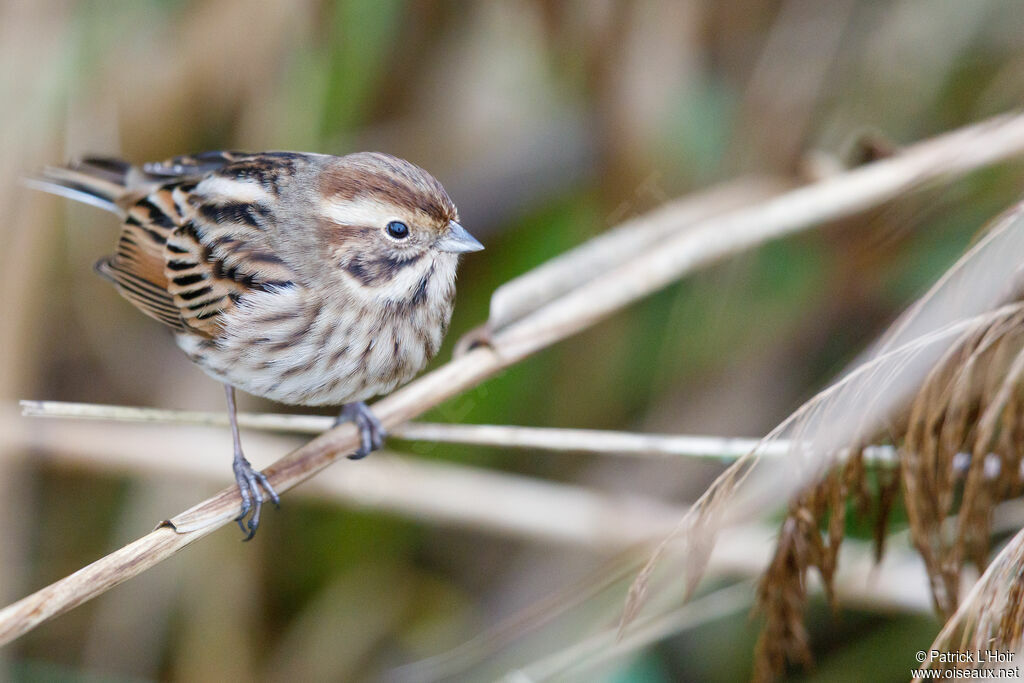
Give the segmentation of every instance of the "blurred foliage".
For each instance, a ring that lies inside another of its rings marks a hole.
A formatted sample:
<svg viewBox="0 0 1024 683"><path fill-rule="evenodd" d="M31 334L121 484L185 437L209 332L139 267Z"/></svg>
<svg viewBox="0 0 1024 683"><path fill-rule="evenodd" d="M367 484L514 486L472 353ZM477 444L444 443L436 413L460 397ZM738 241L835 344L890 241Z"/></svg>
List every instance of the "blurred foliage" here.
<svg viewBox="0 0 1024 683"><path fill-rule="evenodd" d="M907 143L1016 105L1024 93L1024 35L1017 3L971 2L969 26L955 2L865 0L760 2L744 1L409 3L377 0L54 2L6 2L0 14L16 63L7 63L5 151L25 169L88 150L142 160L207 148L304 149L333 153L373 148L405 156L436 173L463 209L463 222L488 245L462 265L453 328L436 364L448 359L455 339L484 320L496 286L659 202L746 172L795 178L812 149L839 160L850 140L868 129ZM426 416L431 420L760 436L830 378L963 251L980 225L1016 198L1024 175L1019 165L999 168L721 263L524 362ZM169 586L172 598L156 618L156 641L117 642L136 656L113 658L94 622L123 587L39 629L6 651L12 679L92 681L262 679L374 680L398 664L452 648L545 592L529 583L540 574L570 585L594 558L577 549L543 546L287 497L281 510L267 515L256 541L242 547L232 527L181 555L151 584ZM30 225L6 225L5 231L38 231L20 256L46 288L30 287L7 324L6 396L219 409L220 390L182 358L170 339L89 273L91 263L112 247L113 224L83 208L67 207ZM30 506L18 515L29 541L8 598L53 580L113 548L136 480L31 463L27 476ZM697 495L714 471L677 463L612 463L592 458L396 442L414 455L685 501ZM811 626L820 660L809 680L904 680L912 652L928 643L937 625L923 616L827 614L823 607ZM757 625L739 614L674 637L606 675L609 681L727 681L747 677ZM29 155L12 133L40 142ZM132 537L148 529L151 519L134 519ZM253 399L245 407L282 409Z"/></svg>

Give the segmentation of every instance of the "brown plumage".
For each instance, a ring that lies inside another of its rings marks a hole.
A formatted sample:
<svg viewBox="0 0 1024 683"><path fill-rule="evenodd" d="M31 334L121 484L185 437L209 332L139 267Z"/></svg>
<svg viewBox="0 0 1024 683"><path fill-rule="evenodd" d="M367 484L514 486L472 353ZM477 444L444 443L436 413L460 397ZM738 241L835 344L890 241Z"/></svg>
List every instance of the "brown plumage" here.
<svg viewBox="0 0 1024 683"><path fill-rule="evenodd" d="M383 153L359 153L343 157L289 152L256 153L212 152L135 167L121 160L89 158L63 168L48 168L28 185L111 210L124 220L115 254L100 260L96 268L139 310L173 329L178 344L201 369L225 384L235 443L234 467L244 506L238 522L251 536L258 525L264 490L277 503L277 494L242 455L234 413L233 387L291 405L344 405L340 419L354 419L362 434L362 447L351 457L361 457L382 444L383 430L362 401L390 391L413 377L438 350L451 317L458 254L484 248L459 225L456 208L439 182L419 167Z"/></svg>

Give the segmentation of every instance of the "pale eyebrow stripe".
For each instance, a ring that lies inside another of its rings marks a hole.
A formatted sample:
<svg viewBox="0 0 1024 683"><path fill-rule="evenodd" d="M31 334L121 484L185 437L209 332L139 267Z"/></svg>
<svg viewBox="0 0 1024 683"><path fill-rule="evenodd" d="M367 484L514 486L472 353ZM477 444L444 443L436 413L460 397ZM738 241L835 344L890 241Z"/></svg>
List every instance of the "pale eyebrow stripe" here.
<svg viewBox="0 0 1024 683"><path fill-rule="evenodd" d="M392 220L404 220L398 208L386 202L368 198L359 198L351 200L321 200L321 216L343 225L350 225L382 227Z"/></svg>

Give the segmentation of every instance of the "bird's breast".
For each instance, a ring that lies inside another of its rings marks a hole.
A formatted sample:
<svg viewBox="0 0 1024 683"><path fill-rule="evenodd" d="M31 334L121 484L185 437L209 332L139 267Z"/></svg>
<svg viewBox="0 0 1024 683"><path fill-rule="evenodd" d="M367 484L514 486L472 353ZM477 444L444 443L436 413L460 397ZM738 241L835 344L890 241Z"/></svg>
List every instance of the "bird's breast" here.
<svg viewBox="0 0 1024 683"><path fill-rule="evenodd" d="M452 296L427 296L417 300L370 302L343 296L332 298L317 296L298 286L270 292L257 292L247 296L222 325L223 334L213 340L201 340L179 334L179 344L206 372L247 392L287 404L308 405L338 405L387 393L416 375L438 351L452 313Z"/></svg>

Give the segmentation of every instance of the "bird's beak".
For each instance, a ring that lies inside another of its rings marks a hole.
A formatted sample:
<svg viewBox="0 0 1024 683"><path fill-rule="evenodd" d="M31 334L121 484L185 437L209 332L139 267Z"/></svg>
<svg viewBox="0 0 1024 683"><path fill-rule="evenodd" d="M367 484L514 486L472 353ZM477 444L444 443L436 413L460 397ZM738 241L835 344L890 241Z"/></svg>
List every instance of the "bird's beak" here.
<svg viewBox="0 0 1024 683"><path fill-rule="evenodd" d="M450 221L448 225L448 232L440 239L435 243L435 247L442 251L453 253L463 253L479 251L484 249L484 245L476 239L464 228L458 223L454 221Z"/></svg>

